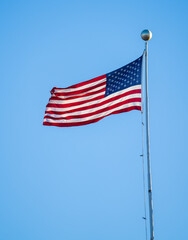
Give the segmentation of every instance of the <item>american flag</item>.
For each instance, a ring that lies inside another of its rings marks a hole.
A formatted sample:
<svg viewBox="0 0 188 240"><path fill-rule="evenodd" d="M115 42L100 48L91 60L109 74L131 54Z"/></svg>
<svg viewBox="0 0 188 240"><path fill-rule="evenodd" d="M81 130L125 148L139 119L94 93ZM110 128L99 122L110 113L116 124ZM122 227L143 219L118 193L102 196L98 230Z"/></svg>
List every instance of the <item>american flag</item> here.
<svg viewBox="0 0 188 240"><path fill-rule="evenodd" d="M114 114L131 111L132 109L141 110L141 80L142 60L142 56L132 62L107 74L97 77L93 79L76 84L66 88L53 88L51 91L51 97L46 107L43 125L63 127L77 126L84 125L96 122L105 117Z"/></svg>

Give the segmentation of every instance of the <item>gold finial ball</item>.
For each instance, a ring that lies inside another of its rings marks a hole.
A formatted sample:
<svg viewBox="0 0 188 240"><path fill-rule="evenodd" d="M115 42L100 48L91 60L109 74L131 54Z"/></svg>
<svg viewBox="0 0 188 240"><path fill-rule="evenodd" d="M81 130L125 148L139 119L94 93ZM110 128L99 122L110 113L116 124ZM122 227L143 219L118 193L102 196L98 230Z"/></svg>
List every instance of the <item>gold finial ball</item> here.
<svg viewBox="0 0 188 240"><path fill-rule="evenodd" d="M141 38L145 41L147 41L151 39L152 37L152 32L150 30L146 29L144 30L143 30L141 34Z"/></svg>

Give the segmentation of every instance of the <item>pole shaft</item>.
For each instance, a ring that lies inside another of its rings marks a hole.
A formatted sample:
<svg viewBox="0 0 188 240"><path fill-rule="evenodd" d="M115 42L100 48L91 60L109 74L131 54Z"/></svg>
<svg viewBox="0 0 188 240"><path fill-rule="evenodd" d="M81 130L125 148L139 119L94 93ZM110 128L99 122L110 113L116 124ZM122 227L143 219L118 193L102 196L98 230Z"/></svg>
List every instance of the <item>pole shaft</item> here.
<svg viewBox="0 0 188 240"><path fill-rule="evenodd" d="M151 172L150 154L150 147L149 130L149 105L148 88L148 44L146 40L145 45L145 75L146 93L146 131L147 149L147 159L148 177L148 186L149 204L149 208L150 226L150 239L153 240L154 240L154 231L153 214L153 208L152 193L152 189Z"/></svg>

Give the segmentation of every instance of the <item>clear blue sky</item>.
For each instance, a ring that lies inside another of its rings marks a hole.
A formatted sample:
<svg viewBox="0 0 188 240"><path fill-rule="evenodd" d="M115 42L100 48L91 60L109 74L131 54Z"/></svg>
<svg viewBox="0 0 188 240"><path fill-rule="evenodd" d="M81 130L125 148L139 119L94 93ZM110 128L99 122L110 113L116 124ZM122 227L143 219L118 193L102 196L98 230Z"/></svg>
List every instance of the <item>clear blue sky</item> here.
<svg viewBox="0 0 188 240"><path fill-rule="evenodd" d="M141 55L145 44L140 37L140 32L147 27L152 31L153 37L149 44L149 79L151 154L152 169L155 239L166 240L188 239L187 227L188 197L187 181L188 155L187 151L188 119L187 107L188 71L187 62L188 50L187 46L188 34L188 5L187 1L123 1L118 0L114 1L57 1L8 1L2 0L0 4L0 20L1 30L0 45L1 111L0 124L1 128L0 195L0 240L104 240L145 239L144 224L143 191L141 151L141 116L139 110L107 117L97 123L85 126L69 128L46 127L42 125L45 108L50 96L50 90L54 87L65 87L109 72L128 63Z"/></svg>

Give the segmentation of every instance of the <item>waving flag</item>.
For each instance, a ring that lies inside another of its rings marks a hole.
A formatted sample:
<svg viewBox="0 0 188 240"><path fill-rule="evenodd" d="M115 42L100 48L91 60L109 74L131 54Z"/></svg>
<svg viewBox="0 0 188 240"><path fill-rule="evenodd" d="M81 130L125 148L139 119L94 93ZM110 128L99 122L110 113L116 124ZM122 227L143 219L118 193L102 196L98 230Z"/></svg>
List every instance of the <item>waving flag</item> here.
<svg viewBox="0 0 188 240"><path fill-rule="evenodd" d="M67 88L53 88L51 91L51 97L48 104L47 103L43 124L44 125L63 127L77 126L84 125L96 122L105 117L114 114L131 111L132 109L141 110L141 80L142 56L129 64L109 73L84 82L73 85Z"/></svg>

